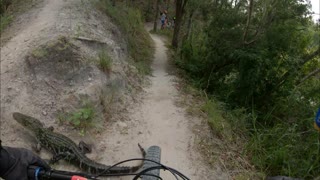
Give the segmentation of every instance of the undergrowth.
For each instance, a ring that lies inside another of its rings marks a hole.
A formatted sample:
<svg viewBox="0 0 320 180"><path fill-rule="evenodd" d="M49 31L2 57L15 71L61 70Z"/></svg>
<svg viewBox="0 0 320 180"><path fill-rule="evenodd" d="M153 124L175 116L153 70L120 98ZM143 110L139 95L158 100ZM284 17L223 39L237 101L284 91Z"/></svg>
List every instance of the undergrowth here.
<svg viewBox="0 0 320 180"><path fill-rule="evenodd" d="M299 118L311 112L312 108L308 109L307 101L303 103L303 100L291 98L281 101L278 105L274 107L274 111L270 113L262 115L255 111L242 108L229 107L228 104L222 103L213 96L202 98L203 104L200 109L206 114L206 118L214 136L224 141L224 145L225 151L231 152L226 155L227 157L233 153L234 143L237 147L239 151L243 152L237 155L242 158L247 159L257 172L255 174L260 176L261 173L267 176L286 176L307 179L320 178L320 133L313 128L313 117L307 118ZM275 117L273 114L275 110L280 111L284 110L284 107L288 113L285 117ZM226 165L228 169L240 168L228 164L233 162L237 164L239 159L228 158ZM263 122L269 122L271 121L276 122L271 125ZM253 168L249 166L249 169Z"/></svg>
<svg viewBox="0 0 320 180"><path fill-rule="evenodd" d="M97 2L96 6L105 13L112 18L112 19L118 26L127 40L129 53L133 60L137 68L141 74L150 74L151 71L150 66L151 61L153 57L153 48L152 41L148 33L144 28L144 23L140 11L132 7L127 6L121 2L117 2L117 6L113 6L109 0L102 0Z"/></svg>
<svg viewBox="0 0 320 180"><path fill-rule="evenodd" d="M276 112L272 112L262 115L258 112L242 108L231 108L226 104L219 102L215 97L208 97L202 107L203 112L207 114L207 120L215 136L231 143L235 143L240 140L243 144L242 153L239 157L249 157L248 159L258 172L262 172L268 176L286 176L307 179L313 179L320 175L320 134L313 127L313 118L300 118L314 109L300 99L287 99L278 103L278 105L274 107L275 111L280 111L285 109L288 114L284 117L277 117L273 115ZM277 123L268 124L271 121ZM225 147L230 147L227 143ZM304 109L303 113L300 109Z"/></svg>
<svg viewBox="0 0 320 180"><path fill-rule="evenodd" d="M274 107L267 113L263 113L251 108L236 107L221 101L218 96L206 94L201 96L202 105L200 105L200 111L194 112L196 104L191 105L194 110L187 110L195 114L199 114L204 113L213 135L223 141L219 144L213 141L212 149L203 149L204 154L212 153L215 161L219 160L231 173L235 170L244 170L247 174L238 173L231 177L235 179L260 179L269 176L287 176L297 178L309 179L320 178L320 134L313 127L314 116L310 117L310 114L316 115L317 103L312 104L308 98L298 98L301 92L302 87L294 90L288 98L278 100ZM186 84L201 92L196 80L185 71L179 69L179 73L187 80ZM173 54L171 58L175 63L180 60L178 54ZM221 154L216 154L217 149L223 149L217 152ZM207 162L212 162L209 157ZM214 140L210 139L207 143ZM313 102L317 102L316 98Z"/></svg>

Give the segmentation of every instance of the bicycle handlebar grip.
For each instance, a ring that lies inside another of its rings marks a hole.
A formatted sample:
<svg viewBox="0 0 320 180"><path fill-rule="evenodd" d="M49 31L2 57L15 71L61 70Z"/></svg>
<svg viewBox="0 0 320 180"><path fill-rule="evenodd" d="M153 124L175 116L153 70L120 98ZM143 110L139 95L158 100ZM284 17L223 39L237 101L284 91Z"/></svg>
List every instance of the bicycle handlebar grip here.
<svg viewBox="0 0 320 180"><path fill-rule="evenodd" d="M71 180L87 180L89 179L79 176L72 176Z"/></svg>
<svg viewBox="0 0 320 180"><path fill-rule="evenodd" d="M60 171L46 171L41 168L42 167L34 166L29 166L28 169L28 179L31 180L37 180L42 178L47 179L51 179L68 180L88 180L87 178L75 175L69 175L64 172Z"/></svg>
<svg viewBox="0 0 320 180"><path fill-rule="evenodd" d="M36 166L29 166L28 169L28 178L29 180L33 180L37 178L36 177L35 175L38 170L38 174L41 169L40 167Z"/></svg>

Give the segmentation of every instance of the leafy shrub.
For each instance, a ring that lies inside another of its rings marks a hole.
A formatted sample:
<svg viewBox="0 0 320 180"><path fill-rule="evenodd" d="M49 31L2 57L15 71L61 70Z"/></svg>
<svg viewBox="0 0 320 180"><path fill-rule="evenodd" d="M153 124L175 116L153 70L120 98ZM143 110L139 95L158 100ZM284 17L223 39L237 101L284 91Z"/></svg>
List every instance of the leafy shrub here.
<svg viewBox="0 0 320 180"><path fill-rule="evenodd" d="M78 110L78 111L71 113L71 114L67 120L68 121L72 123L75 127L84 128L89 126L92 121L92 120L94 116L94 112L93 108L87 107L89 108L83 108Z"/></svg>
<svg viewBox="0 0 320 180"><path fill-rule="evenodd" d="M80 130L79 134L84 135L86 131L86 130L94 125L93 122L93 121L95 117L95 112L93 107L89 105L86 105L85 107L74 111L74 112L59 114L59 119L60 123L68 122L69 123L76 128Z"/></svg>

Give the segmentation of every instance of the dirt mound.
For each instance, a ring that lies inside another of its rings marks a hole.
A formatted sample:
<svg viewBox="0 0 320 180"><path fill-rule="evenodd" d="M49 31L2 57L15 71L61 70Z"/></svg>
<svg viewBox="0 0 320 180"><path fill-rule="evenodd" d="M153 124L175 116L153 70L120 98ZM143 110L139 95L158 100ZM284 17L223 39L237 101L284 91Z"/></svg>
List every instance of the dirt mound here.
<svg viewBox="0 0 320 180"><path fill-rule="evenodd" d="M70 42L67 38L62 36L56 40L50 42L34 50L30 55L26 57L27 66L30 71L35 79L39 80L40 79L46 78L53 81L59 81L60 85L62 83L66 85L74 81L84 80L83 79L86 75L92 71L92 69L84 63L81 57L77 51L79 51L79 48Z"/></svg>
<svg viewBox="0 0 320 180"><path fill-rule="evenodd" d="M60 117L67 113L77 111L84 106L90 105L94 111L99 112L96 118L101 119L103 118L103 107L101 102L109 95L103 92L107 86L108 80L108 74L102 72L97 66L95 59L90 61L91 58L82 54L80 48L73 43L71 39L62 36L50 41L33 50L25 58L26 65L24 70L29 83L27 85L28 93L32 98L31 100L32 104L43 108L42 114L47 115L49 111L54 117Z"/></svg>
<svg viewBox="0 0 320 180"><path fill-rule="evenodd" d="M6 145L30 148L30 141L24 138L25 132L12 118L12 113L16 111L33 116L39 119L47 126L53 126L56 131L69 136L76 141L82 138L79 134L79 130L75 130L72 126L59 126L59 116L67 114L81 114L79 112L93 109L94 120L101 122L96 124L101 127L105 127L112 115L121 116L126 100L131 98L131 94L125 95L127 87L134 92L136 82L139 77L135 74L137 70L127 62L126 46L120 36L120 32L115 25L110 22L109 18L102 14L93 7L91 1L66 0L45 1L39 6L43 8L26 14L32 14L31 18L26 18L25 13L21 18L28 19L27 23L20 24L20 22L14 23L8 30L9 35L12 27L19 26L19 31L11 30L18 33L2 45L1 54L1 138ZM103 50L111 59L110 70L107 74L99 68L99 54ZM85 138L92 142L96 139L97 134L93 132Z"/></svg>

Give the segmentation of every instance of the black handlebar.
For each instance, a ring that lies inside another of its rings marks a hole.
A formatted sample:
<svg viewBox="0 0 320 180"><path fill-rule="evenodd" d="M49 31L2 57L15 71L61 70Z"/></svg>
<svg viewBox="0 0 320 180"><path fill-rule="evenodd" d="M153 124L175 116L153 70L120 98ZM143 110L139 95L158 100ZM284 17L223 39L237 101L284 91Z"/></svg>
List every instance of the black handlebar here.
<svg viewBox="0 0 320 180"><path fill-rule="evenodd" d="M31 180L51 180L49 179L56 180L98 180L92 176L82 173L72 172L53 170L45 170L40 167L34 166L29 166L28 171L28 179Z"/></svg>
<svg viewBox="0 0 320 180"><path fill-rule="evenodd" d="M180 178L183 180L190 180L190 179L178 171L172 168L166 166L160 163L160 159L161 153L160 147L156 146L152 146L147 149L146 158L138 158L125 160L118 163L110 167L109 169L123 163L131 161L141 160L145 161L141 171L132 174L106 174L102 173L98 175L93 175L85 173L75 172L64 171L52 170L45 170L40 167L34 166L29 166L28 171L28 179L31 180L98 180L98 176L102 175L105 176L134 176L133 180L134 179L142 178L142 180L155 180L162 179L159 175L159 171L160 169L164 170L168 170L177 180Z"/></svg>

